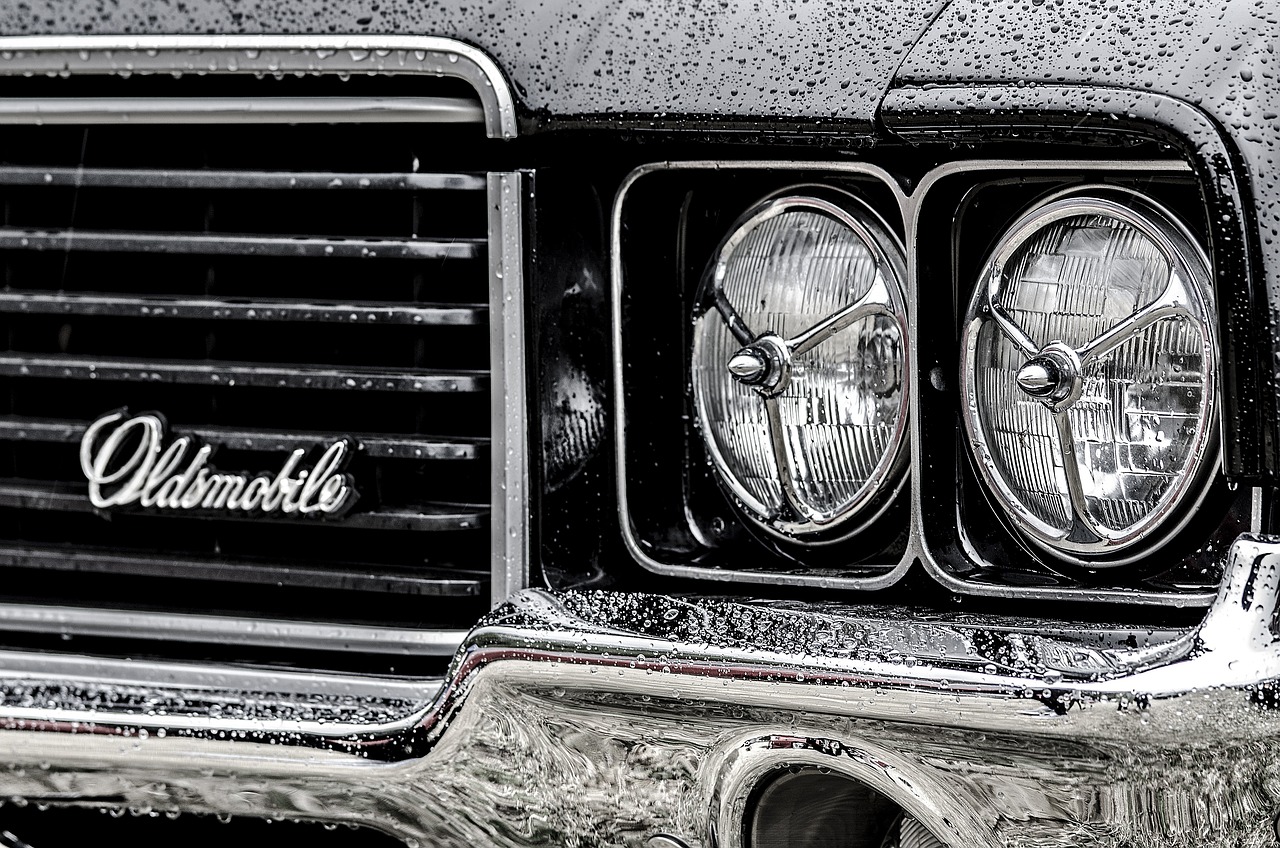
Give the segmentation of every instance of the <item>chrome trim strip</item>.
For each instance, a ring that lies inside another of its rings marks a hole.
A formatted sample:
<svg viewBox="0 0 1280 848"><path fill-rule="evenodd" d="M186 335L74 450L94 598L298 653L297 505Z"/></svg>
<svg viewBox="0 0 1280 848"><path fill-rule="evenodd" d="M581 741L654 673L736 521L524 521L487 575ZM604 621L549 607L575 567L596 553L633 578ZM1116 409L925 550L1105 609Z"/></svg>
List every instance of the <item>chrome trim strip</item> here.
<svg viewBox="0 0 1280 848"><path fill-rule="evenodd" d="M308 390L382 391L414 393L438 393L483 392L490 388L488 371L458 370L409 370L355 366L338 368L321 366L273 365L226 361L190 360L154 360L114 357L81 356L72 354L26 355L0 354L0 375L25 378L44 378L209 385L232 387L263 387Z"/></svg>
<svg viewBox="0 0 1280 848"><path fill-rule="evenodd" d="M489 516L489 504L453 504L422 503L402 505L386 505L372 510L350 513L342 519L342 525L348 528L410 530L429 532L469 531L482 528ZM61 481L54 483L47 481L0 477L0 506L54 510L77 513L91 513L96 509L89 499L86 486ZM219 516L219 520L264 522L293 521L268 516L254 517L227 514ZM168 512L155 512L154 516L173 516Z"/></svg>
<svg viewBox="0 0 1280 848"><path fill-rule="evenodd" d="M449 38L382 35L247 35L243 36L159 35L0 36L0 74L41 73L51 74L166 73L282 73L298 72L322 74L361 73L414 74L455 77L468 81L476 90L483 106L488 136L498 138L515 138L517 127L513 94L499 68L488 56L471 46ZM113 121L119 118L110 112L99 113L98 120Z"/></svg>
<svg viewBox="0 0 1280 848"><path fill-rule="evenodd" d="M436 678L411 679L363 674L349 674L247 666L124 659L74 654L0 651L0 677L10 686L19 681L67 682L78 686L96 684L159 690L170 688L177 694L202 690L232 693L272 693L283 698L333 697L336 693L346 698L429 703L438 692L444 680Z"/></svg>
<svg viewBox="0 0 1280 848"><path fill-rule="evenodd" d="M416 629L174 613L148 612L10 603L0 604L0 629L10 631L166 641L211 641L220 643L297 650L346 650L370 653L439 656L451 656L465 637L465 631Z"/></svg>
<svg viewBox="0 0 1280 848"><path fill-rule="evenodd" d="M355 303L333 302L311 302L295 299L255 299L138 295L69 294L35 290L6 289L0 292L0 313L10 314L93 315L211 320L298 322L341 324L435 326L474 326L487 324L487 306L478 304L411 304L369 301Z"/></svg>
<svg viewBox="0 0 1280 848"><path fill-rule="evenodd" d="M862 162L777 162L754 160L707 160L649 163L630 172L617 190L611 216L612 323L614 402L616 441L615 459L619 515L624 543L634 559L648 570L671 576L706 580L783 585L843 585L864 589L878 589L897 583L917 557L936 581L956 593L995 597L1149 604L1175 607L1206 606L1214 598L1211 593L1176 594L1127 590L997 586L975 583L955 577L939 567L924 541L920 474L911 473L911 534L902 562L883 574L864 579L707 569L663 564L652 559L638 543L631 528L625 480L625 405L622 392L621 333L622 301L621 216L626 197L636 181L653 172L667 170L730 170L821 171L862 174L878 179L892 192L901 212L906 235L909 362L919 369L919 320L918 240L920 205L939 181L959 173L982 171L1059 171L1071 173L1158 173L1194 175L1193 169L1185 162L1173 160L1100 161L1060 159L1030 161L1006 159L970 159L947 163L930 170L908 192L885 170ZM910 431L911 469L919 469L925 458L920 420L920 391L912 391L910 401ZM914 388L920 385L920 374L913 374Z"/></svg>
<svg viewBox="0 0 1280 848"><path fill-rule="evenodd" d="M522 172L489 174L490 303L489 308L491 349L490 366L494 387L491 393L492 432L491 443L492 483L491 512L492 601L494 606L529 584L530 552L529 430L526 379L524 290L523 285L524 250L523 211L529 178Z"/></svg>
<svg viewBox="0 0 1280 848"><path fill-rule="evenodd" d="M279 560L241 559L230 562L216 558L168 554L144 554L69 546L46 546L23 544L0 544L0 569L33 569L78 574L132 575L158 578L177 577L198 581L219 582L244 588L254 585L291 586L387 594L392 593L422 597L480 597L487 585L483 572L454 570L448 568L414 567L407 569L357 561L331 564L327 567Z"/></svg>
<svg viewBox="0 0 1280 848"><path fill-rule="evenodd" d="M333 97L253 98L210 97L197 99L175 98L65 98L36 100L19 98L0 99L0 123L42 125L104 123L107 115L115 122L139 125L154 124L199 124L276 123L303 124L355 120L365 123L480 123L484 121L482 106L471 101L454 98L349 98Z"/></svg>
<svg viewBox="0 0 1280 848"><path fill-rule="evenodd" d="M260 256L377 259L477 259L483 256L486 244L480 239L456 238L446 240L267 236L225 233L125 232L70 229L64 230L41 230L0 227L0 248L18 248L35 251L137 252L154 254Z"/></svg>
<svg viewBox="0 0 1280 848"><path fill-rule="evenodd" d="M478 460L489 445L486 437L442 437L373 433L344 433L353 439L357 448L378 459L439 460ZM234 450L261 452L288 452L300 447L309 448L335 436L330 432L316 431L243 428L217 425L202 425L181 428L202 441ZM8 415L0 414L0 440L64 443L79 443L91 422L74 419ZM0 311L3 311L3 299L0 295Z"/></svg>
<svg viewBox="0 0 1280 848"><path fill-rule="evenodd" d="M910 540L902 558L895 564L887 564L883 573L863 578L835 578L828 575L794 574L778 571L747 571L739 569L711 569L662 563L648 555L636 538L630 520L630 508L626 483L626 412L623 386L622 343L622 306L624 285L621 252L621 218L627 195L635 183L647 174L669 170L754 170L819 171L870 176L883 184L893 193L901 208L906 203L906 195L895 179L884 169L863 162L796 162L694 160L652 163L637 168L627 175L615 196L610 220L611 324L613 352L613 396L615 439L615 471L620 525L624 543L632 557L646 569L662 575L708 580L779 585L844 586L866 589L878 589L893 585L904 575L916 558L915 539ZM915 351L911 349L908 356L914 361Z"/></svg>
<svg viewBox="0 0 1280 848"><path fill-rule="evenodd" d="M352 191L480 191L486 188L485 175L472 173L382 172L335 172L222 170L99 168L4 166L0 168L0 185L31 186L58 186L80 188L174 189L232 189Z"/></svg>

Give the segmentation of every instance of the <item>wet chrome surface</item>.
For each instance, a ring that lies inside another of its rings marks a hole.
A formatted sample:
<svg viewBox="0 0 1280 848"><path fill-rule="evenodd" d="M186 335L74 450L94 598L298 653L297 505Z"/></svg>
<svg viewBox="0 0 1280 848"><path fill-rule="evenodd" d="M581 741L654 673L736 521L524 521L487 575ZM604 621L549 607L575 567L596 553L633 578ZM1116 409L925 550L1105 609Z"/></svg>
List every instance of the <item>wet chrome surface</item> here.
<svg viewBox="0 0 1280 848"><path fill-rule="evenodd" d="M71 666L52 687L36 663L7 662L8 692L33 692L31 703L2 707L0 795L37 803L73 801L155 812L178 811L366 822L411 840L434 845L628 845L663 834L697 846L739 844L738 824L747 793L758 778L786 765L817 765L863 779L905 807L950 845L1074 846L1263 845L1273 838L1271 820L1279 804L1280 718L1272 709L1280 646L1272 625L1280 590L1280 542L1244 537L1233 546L1227 578L1202 627L1181 632L1102 627L1056 631L1044 623L930 615L906 609L827 608L596 592L520 594L472 632L434 702L412 684L396 683L398 700L366 724L335 721L337 713L252 715L232 720L198 709L177 716L167 697L186 698L193 680L138 684L154 702L103 710L115 691L104 683L97 702L84 699ZM378 700L368 680L352 697ZM134 680L164 670L139 664Z"/></svg>
<svg viewBox="0 0 1280 848"><path fill-rule="evenodd" d="M329 35L147 35L0 37L0 74L33 73L107 74L112 73L274 73L286 70L322 74L345 74L367 72L459 77L473 85L481 103L477 110L468 103L436 98L395 98L380 102L353 98L344 103L306 97L283 103L291 121L326 121L349 116L353 108L377 120L484 121L491 137L513 138L517 132L514 101L503 74L488 56L466 43L447 38L393 35L365 36ZM122 100L115 105L99 98L72 102L53 118L74 122L136 120L135 111L152 112L159 121L194 120L198 122L261 121L271 109L251 108L242 100L211 102L203 108L189 100L174 101ZM36 120L50 106L42 100L0 99L0 112L7 121Z"/></svg>

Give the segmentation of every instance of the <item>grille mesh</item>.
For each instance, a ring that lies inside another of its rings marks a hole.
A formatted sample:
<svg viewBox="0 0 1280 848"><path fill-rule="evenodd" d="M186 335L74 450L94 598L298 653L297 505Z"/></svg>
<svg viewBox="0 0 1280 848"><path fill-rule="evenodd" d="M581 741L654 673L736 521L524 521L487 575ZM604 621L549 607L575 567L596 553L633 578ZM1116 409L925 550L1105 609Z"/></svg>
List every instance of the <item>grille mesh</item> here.
<svg viewBox="0 0 1280 848"><path fill-rule="evenodd" d="M0 148L0 259L4 273L0 317L6 340L0 361L0 558L10 599L153 606L192 611L365 621L445 628L468 626L489 602L490 406L486 178L473 150L483 141L483 126L249 126L9 127ZM143 512L96 514L87 500L77 445L88 422L121 407L164 414L173 433L192 435L216 448L212 462L222 471L278 470L293 448L312 450L345 435L358 446L350 467L360 497L343 521L241 519L215 514L181 517Z"/></svg>

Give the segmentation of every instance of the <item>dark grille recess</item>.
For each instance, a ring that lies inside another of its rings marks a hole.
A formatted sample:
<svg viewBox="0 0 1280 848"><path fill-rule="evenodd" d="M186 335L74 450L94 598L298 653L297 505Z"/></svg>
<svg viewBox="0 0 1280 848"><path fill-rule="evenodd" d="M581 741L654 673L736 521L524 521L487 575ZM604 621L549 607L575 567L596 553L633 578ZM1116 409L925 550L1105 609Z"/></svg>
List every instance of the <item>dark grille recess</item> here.
<svg viewBox="0 0 1280 848"><path fill-rule="evenodd" d="M461 156L483 140L483 126L260 126L8 127L0 144L0 256L4 277L0 298L0 399L0 566L7 574L5 599L442 628L466 627L487 607L489 592L490 406L486 175ZM120 511L96 514L87 497L77 446L90 421L121 408L164 415L171 431L215 446L212 463L224 471L276 471L295 448L312 451L345 435L358 447L349 468L360 496L344 519L333 521ZM434 160L462 166L425 172Z"/></svg>

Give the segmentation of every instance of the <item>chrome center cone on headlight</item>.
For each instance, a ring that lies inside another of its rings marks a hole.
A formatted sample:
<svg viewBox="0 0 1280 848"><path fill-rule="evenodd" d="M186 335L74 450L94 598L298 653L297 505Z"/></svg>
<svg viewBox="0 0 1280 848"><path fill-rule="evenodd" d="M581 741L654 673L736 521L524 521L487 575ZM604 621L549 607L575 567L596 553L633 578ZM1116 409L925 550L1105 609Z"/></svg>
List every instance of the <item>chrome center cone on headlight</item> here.
<svg viewBox="0 0 1280 848"><path fill-rule="evenodd" d="M718 478L750 520L789 537L851 531L850 518L874 514L868 504L882 505L901 477L908 397L902 248L870 209L844 192L815 192L771 198L752 209L738 222L717 251L704 278L695 309L691 383L699 424Z"/></svg>
<svg viewBox="0 0 1280 848"><path fill-rule="evenodd" d="M962 330L962 399L965 428L980 472L996 499L1027 539L1063 557L1085 556L1091 568L1124 563L1119 553L1148 540L1147 550L1173 532L1172 517L1188 515L1187 502L1203 492L1215 461L1217 351L1209 261L1188 231L1168 213L1138 195L1101 188L1057 197L1025 214L1002 238L983 269Z"/></svg>

